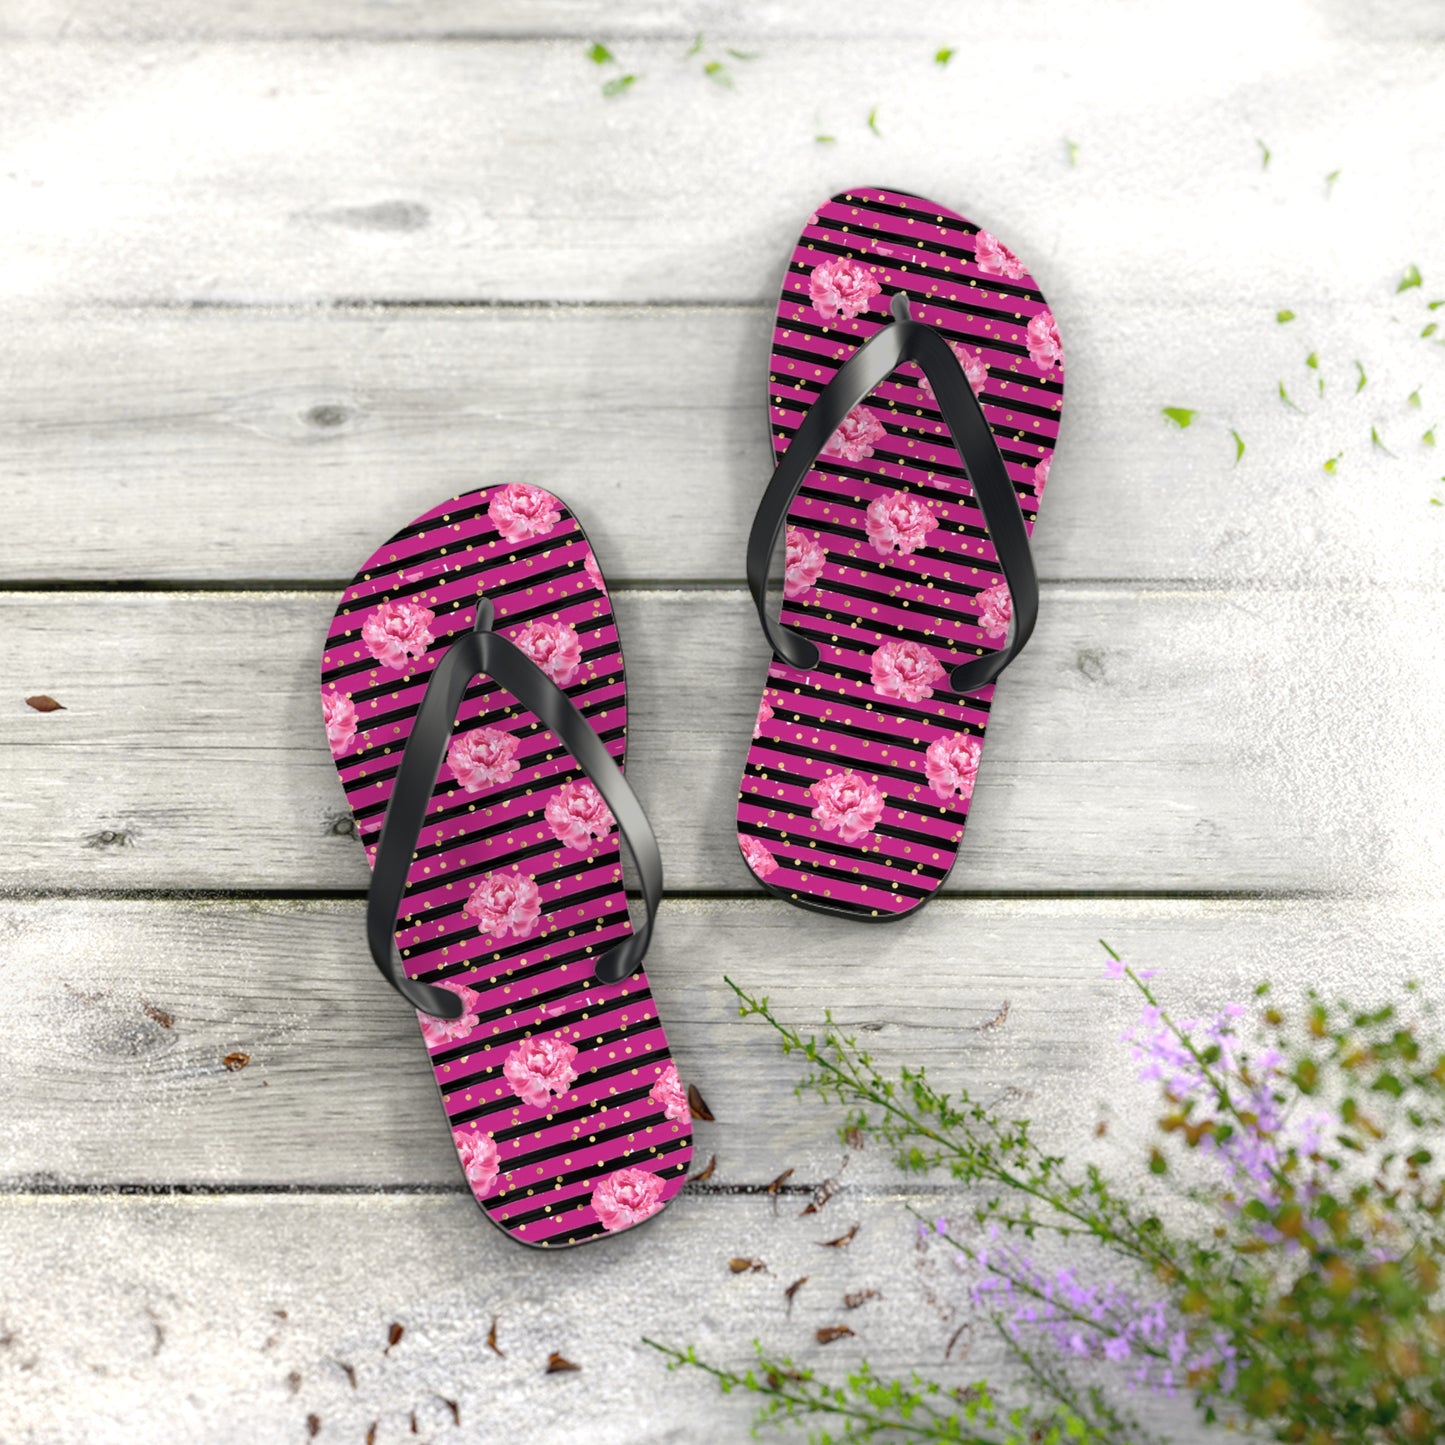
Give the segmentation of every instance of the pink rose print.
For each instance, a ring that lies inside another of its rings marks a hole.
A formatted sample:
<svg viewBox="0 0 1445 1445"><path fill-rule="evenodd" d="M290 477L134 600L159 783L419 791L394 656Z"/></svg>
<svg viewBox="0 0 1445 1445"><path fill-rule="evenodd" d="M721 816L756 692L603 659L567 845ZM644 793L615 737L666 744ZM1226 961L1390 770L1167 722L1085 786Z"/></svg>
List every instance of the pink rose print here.
<svg viewBox="0 0 1445 1445"><path fill-rule="evenodd" d="M500 1163L497 1147L489 1134L472 1129L454 1130L454 1139L466 1178L476 1198L484 1198L491 1190L499 1173Z"/></svg>
<svg viewBox="0 0 1445 1445"><path fill-rule="evenodd" d="M1036 494L1041 494L1047 482L1052 459L1052 453L1047 453L1036 465L1034 471L1034 485Z"/></svg>
<svg viewBox="0 0 1445 1445"><path fill-rule="evenodd" d="M581 664L581 646L573 626L569 623L537 620L529 623L511 640L560 687L564 687L573 680Z"/></svg>
<svg viewBox="0 0 1445 1445"><path fill-rule="evenodd" d="M520 741L514 736L496 728L487 727L453 736L445 762L466 793L476 793L487 787L506 783L520 769L515 757Z"/></svg>
<svg viewBox="0 0 1445 1445"><path fill-rule="evenodd" d="M809 277L809 296L814 308L823 320L828 321L840 314L850 320L868 309L872 298L880 293L882 287L866 266L850 257L835 257L816 266Z"/></svg>
<svg viewBox="0 0 1445 1445"><path fill-rule="evenodd" d="M566 1093L578 1076L573 1064L578 1051L576 1047L553 1035L523 1039L509 1054L503 1064L502 1072L514 1092L523 1102L536 1108L544 1108L550 1105L553 1096Z"/></svg>
<svg viewBox="0 0 1445 1445"><path fill-rule="evenodd" d="M357 731L357 715L355 707L348 695L331 690L323 690L322 695L322 706L324 723L328 741L333 757L339 757L347 751Z"/></svg>
<svg viewBox="0 0 1445 1445"><path fill-rule="evenodd" d="M628 1167L613 1172L596 1188L591 1198L591 1204L605 1230L612 1232L626 1229L649 1217L661 1208L662 1179L639 1168Z"/></svg>
<svg viewBox="0 0 1445 1445"><path fill-rule="evenodd" d="M925 769L929 784L940 798L949 799L956 794L963 799L971 798L983 745L977 737L956 733L950 738L940 738L929 745L925 758Z"/></svg>
<svg viewBox="0 0 1445 1445"><path fill-rule="evenodd" d="M680 1120L685 1124L690 1124L691 1116L686 1091L682 1084L675 1064L669 1063L649 1090L649 1101L664 1108L665 1117L670 1120Z"/></svg>
<svg viewBox="0 0 1445 1445"><path fill-rule="evenodd" d="M434 638L430 629L435 613L420 604L404 601L385 601L368 616L361 629L362 640L373 658L384 666L399 671L405 669L408 659L420 658L433 644Z"/></svg>
<svg viewBox="0 0 1445 1445"><path fill-rule="evenodd" d="M1033 317L1027 325L1026 340L1031 361L1045 371L1062 362L1063 355L1060 337L1053 315L1050 310L1044 310Z"/></svg>
<svg viewBox="0 0 1445 1445"><path fill-rule="evenodd" d="M953 341L950 345L962 368L971 388L976 396L981 396L989 378L988 365L979 353L970 351L960 343ZM935 400L935 392L931 383L925 375L920 382L920 389L927 398Z"/></svg>
<svg viewBox="0 0 1445 1445"><path fill-rule="evenodd" d="M869 408L861 404L851 410L823 448L823 455L832 455L851 462L861 461L874 455L874 444L886 436L886 428Z"/></svg>
<svg viewBox="0 0 1445 1445"><path fill-rule="evenodd" d="M888 640L876 650L871 659L871 674L874 691L881 696L915 703L933 696L933 684L945 675L945 670L930 649L912 640Z"/></svg>
<svg viewBox="0 0 1445 1445"><path fill-rule="evenodd" d="M1005 636L1012 617L1012 604L1010 594L1005 583L999 582L980 593L974 599L980 608L978 622L983 631L991 638Z"/></svg>
<svg viewBox="0 0 1445 1445"><path fill-rule="evenodd" d="M760 703L753 735L754 739L761 738L764 726L773 719L775 715L774 710L764 698Z"/></svg>
<svg viewBox="0 0 1445 1445"><path fill-rule="evenodd" d="M875 498L867 508L865 522L869 542L881 556L888 556L894 549L907 556L923 545L928 536L938 525L926 505L908 493L897 491L887 498Z"/></svg>
<svg viewBox="0 0 1445 1445"><path fill-rule="evenodd" d="M520 939L528 936L535 930L540 912L540 894L535 882L530 876L515 872L489 872L472 890L463 909L463 915L474 921L480 932L501 939L511 934Z"/></svg>
<svg viewBox="0 0 1445 1445"><path fill-rule="evenodd" d="M745 860L753 873L760 879L765 879L775 872L780 866L768 848L758 839L749 835L739 834L738 841Z"/></svg>
<svg viewBox="0 0 1445 1445"><path fill-rule="evenodd" d="M825 563L826 555L823 547L797 527L788 527L786 535L784 594L789 599L800 597L815 585Z"/></svg>
<svg viewBox="0 0 1445 1445"><path fill-rule="evenodd" d="M988 231L981 230L976 234L974 258L979 270L986 274L999 276L1013 280L1022 279L1026 273L1023 264L1013 252Z"/></svg>
<svg viewBox="0 0 1445 1445"><path fill-rule="evenodd" d="M831 775L812 784L809 791L815 802L811 816L822 823L825 832L837 830L842 841L853 842L872 832L882 814L884 802L881 791L849 770L844 773Z"/></svg>
<svg viewBox="0 0 1445 1445"><path fill-rule="evenodd" d="M454 1042L466 1038L478 1023L477 1006L480 996L476 991L462 984L442 981L436 986L459 995L464 1010L459 1018L448 1020L418 1012L425 1044L429 1051L449 1042Z"/></svg>
<svg viewBox="0 0 1445 1445"><path fill-rule="evenodd" d="M488 516L508 542L517 543L545 535L554 529L560 520L557 499L543 489L524 484L509 484L493 497L488 507Z"/></svg>
<svg viewBox="0 0 1445 1445"><path fill-rule="evenodd" d="M585 572L594 589L604 595L608 595L607 589L594 554L589 547L584 564Z"/></svg>
<svg viewBox="0 0 1445 1445"><path fill-rule="evenodd" d="M586 852L592 845L593 839L607 837L616 826L614 818L594 784L584 779L565 784L550 796L545 808L545 817L556 839L570 849Z"/></svg>

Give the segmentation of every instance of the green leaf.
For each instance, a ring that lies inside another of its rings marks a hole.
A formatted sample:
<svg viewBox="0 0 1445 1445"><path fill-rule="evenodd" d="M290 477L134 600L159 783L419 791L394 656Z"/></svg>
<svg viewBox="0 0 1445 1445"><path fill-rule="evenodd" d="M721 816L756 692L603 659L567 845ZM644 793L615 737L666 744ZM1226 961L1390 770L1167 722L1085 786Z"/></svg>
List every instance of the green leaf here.
<svg viewBox="0 0 1445 1445"><path fill-rule="evenodd" d="M1158 1149L1154 1147L1151 1151L1148 1167L1151 1174L1162 1175L1166 1173L1168 1168L1167 1161L1163 1155Z"/></svg>
<svg viewBox="0 0 1445 1445"><path fill-rule="evenodd" d="M1282 380L1278 381L1278 391L1279 399L1288 407L1296 411L1302 410L1293 401L1289 395Z"/></svg>
<svg viewBox="0 0 1445 1445"><path fill-rule="evenodd" d="M1341 169L1337 168L1326 175L1325 179L1326 193L1327 199L1331 197L1333 188L1338 179L1341 174Z"/></svg>
<svg viewBox="0 0 1445 1445"><path fill-rule="evenodd" d="M595 64L600 65L615 62L615 56L604 44L598 42L593 44L587 53L590 60Z"/></svg>
<svg viewBox="0 0 1445 1445"><path fill-rule="evenodd" d="M1237 466L1245 453L1246 448L1244 442L1239 433L1235 430L1231 429L1230 433L1234 440L1236 448L1235 465Z"/></svg>
<svg viewBox="0 0 1445 1445"><path fill-rule="evenodd" d="M1367 375L1361 363L1356 360L1353 364L1357 368L1358 378L1355 390L1356 394L1363 390L1367 383Z"/></svg>
<svg viewBox="0 0 1445 1445"><path fill-rule="evenodd" d="M1161 409L1162 414L1182 430L1188 428L1198 414L1197 411L1179 407L1165 407Z"/></svg>
<svg viewBox="0 0 1445 1445"><path fill-rule="evenodd" d="M1080 149L1079 145L1071 140L1066 139L1065 142L1068 165L1072 168L1077 166L1078 158Z"/></svg>
<svg viewBox="0 0 1445 1445"><path fill-rule="evenodd" d="M1371 440L1373 445L1390 456L1394 456L1383 440L1376 425L1372 425L1371 430Z"/></svg>
<svg viewBox="0 0 1445 1445"><path fill-rule="evenodd" d="M1406 270L1396 289L1397 294L1411 288L1418 288L1422 286L1422 277L1417 265L1412 263Z"/></svg>
<svg viewBox="0 0 1445 1445"><path fill-rule="evenodd" d="M831 145L836 143L836 136L825 134L819 134L814 137L815 144Z"/></svg>
<svg viewBox="0 0 1445 1445"><path fill-rule="evenodd" d="M1432 447L1436 446L1436 440L1434 428L1432 427L1423 434L1421 439L1423 444Z"/></svg>
<svg viewBox="0 0 1445 1445"><path fill-rule="evenodd" d="M1277 312L1276 317L1277 323L1284 324L1295 320L1295 314L1292 310L1286 309L1282 309Z"/></svg>
<svg viewBox="0 0 1445 1445"><path fill-rule="evenodd" d="M728 47L725 53L737 60L745 62L749 62L760 57L760 52L746 52Z"/></svg>
<svg viewBox="0 0 1445 1445"><path fill-rule="evenodd" d="M1432 498L1428 500L1430 505L1437 507L1445 506L1445 502L1438 498Z"/></svg>
<svg viewBox="0 0 1445 1445"><path fill-rule="evenodd" d="M1311 352L1306 359L1306 366L1315 370L1319 370L1319 361L1317 352Z"/></svg>
<svg viewBox="0 0 1445 1445"><path fill-rule="evenodd" d="M947 66L951 60L955 52L952 47L942 47L935 53L934 60L940 66Z"/></svg>
<svg viewBox="0 0 1445 1445"><path fill-rule="evenodd" d="M1270 149L1263 140L1257 140L1257 144L1261 153L1262 159L1262 170L1267 170L1271 159L1271 153Z"/></svg>
<svg viewBox="0 0 1445 1445"><path fill-rule="evenodd" d="M621 76L615 77L607 82L602 86L602 94L606 97L611 98L623 94L635 84L638 78L636 75L630 73Z"/></svg>
<svg viewBox="0 0 1445 1445"><path fill-rule="evenodd" d="M869 113L867 120L868 128L876 135L881 136L881 132L878 127L877 122L878 108L875 106Z"/></svg>
<svg viewBox="0 0 1445 1445"><path fill-rule="evenodd" d="M697 32L691 45L684 55L684 58L689 58L700 52L703 47L704 41L703 31Z"/></svg>
<svg viewBox="0 0 1445 1445"><path fill-rule="evenodd" d="M1335 475L1343 454L1342 452L1327 460L1323 465L1323 470L1328 474Z"/></svg>
<svg viewBox="0 0 1445 1445"><path fill-rule="evenodd" d="M1410 406L1418 409L1422 407L1419 386L1408 396L1407 401Z"/></svg>
<svg viewBox="0 0 1445 1445"><path fill-rule="evenodd" d="M732 87L734 83L731 74L723 63L716 61L708 61L703 68L704 74L715 82L725 87Z"/></svg>
<svg viewBox="0 0 1445 1445"><path fill-rule="evenodd" d="M1424 327L1420 333L1420 338L1427 338L1434 334L1438 328L1438 323L1434 322L1430 322Z"/></svg>

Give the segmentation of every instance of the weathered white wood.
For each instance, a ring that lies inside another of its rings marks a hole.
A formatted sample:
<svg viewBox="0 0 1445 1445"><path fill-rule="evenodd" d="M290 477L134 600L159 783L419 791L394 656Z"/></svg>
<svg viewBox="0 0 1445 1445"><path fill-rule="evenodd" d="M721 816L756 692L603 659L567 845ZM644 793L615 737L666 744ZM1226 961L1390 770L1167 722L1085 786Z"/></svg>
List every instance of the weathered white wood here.
<svg viewBox="0 0 1445 1445"><path fill-rule="evenodd" d="M1445 216L1439 191L1415 183L1435 159L1435 133L1417 121L1445 105L1437 38L1359 39L1300 0L1267 8L1232 0L1182 22L1174 7L1046 11L1025 5L972 26L949 67L936 66L928 43L880 36L876 27L820 24L816 41L762 46L731 89L709 81L676 41L636 41L618 49L626 68L645 77L625 96L608 101L582 43L352 43L14 42L0 61L0 172L6 221L0 296L47 306L76 299L285 301L359 298L643 300L767 298L808 207L844 186L878 182L937 196L1004 235L1047 286L1079 361L1140 302L1173 303L1182 326L1197 306L1233 295L1260 309L1371 294L1411 260L1429 257ZM1343 180L1327 201L1323 176L1338 168ZM1278 159L1261 170L1259 137Z"/></svg>
<svg viewBox="0 0 1445 1445"><path fill-rule="evenodd" d="M950 887L962 891L1294 889L1434 890L1445 842L1445 763L1435 746L1445 693L1443 598L1417 593L1236 593L1047 587L1038 636L1000 688L969 828ZM315 695L319 643L334 600L319 594L59 594L0 597L13 700L0 714L7 778L4 845L7 882L33 888L363 888L368 876L340 792L323 739ZM630 683L630 778L654 819L674 890L750 889L733 837L736 793L766 661L751 602L736 591L617 594ZM35 714L20 699L37 691L55 695L68 711Z"/></svg>
<svg viewBox="0 0 1445 1445"><path fill-rule="evenodd" d="M1140 965L1158 968L1160 990L1182 1016L1215 1009L1268 976L1282 999L1308 984L1365 1005L1412 976L1434 982L1445 919L1438 905L1359 906L1227 901L940 901L900 927L869 931L768 900L666 902L650 962L652 983L677 1061L718 1118L696 1124L697 1169L717 1156L709 1190L763 1185L791 1167L793 1186L812 1186L838 1169L837 1110L793 1097L802 1070L761 1022L740 1022L723 975L770 999L783 1020L816 1028L829 1008L841 1027L860 1033L885 1068L924 1064L948 1088L964 1085L1038 1122L1044 1137L1073 1153L1090 1141L1097 1120L1148 1121L1154 1094L1138 1085L1119 1033L1138 1009L1129 989L1102 978L1100 936ZM360 903L41 901L0 904L6 1024L0 1035L0 1188L140 1186L461 1187L415 1022L365 957ZM888 1159L869 1149L851 1156L844 1177L852 1184L890 1184L898 1178ZM1132 1156L1116 1130L1105 1162L1122 1171ZM251 1056L243 1072L226 1072L221 1060L238 1050Z"/></svg>
<svg viewBox="0 0 1445 1445"><path fill-rule="evenodd" d="M595 538L611 580L741 581L747 530L770 465L763 407L769 321L764 309L507 309L92 311L17 321L0 356L0 482L7 498L0 581L91 579L332 581L348 577L384 534L457 490L503 478L552 486L573 504ZM1430 419L1405 404L1421 359L1409 346L1369 351L1370 308L1344 305L1297 337L1228 297L1179 322L1172 306L1138 307L1119 327L1085 318L1087 359L1071 376L1067 418L1035 549L1045 579L1186 579L1240 584L1445 585L1445 513L1430 508L1418 436ZM1301 373L1305 346L1323 353L1333 390L1301 417L1280 406L1273 380ZM1159 416L1161 403L1199 406L1206 415L1183 435ZM1348 358L1359 351L1370 364L1371 388L1355 399ZM1370 420L1377 420L1399 459L1367 447ZM1247 439L1247 457L1236 470L1225 418ZM1344 446L1348 455L1332 476L1320 464ZM1257 360L1242 368L1230 358L1242 346Z"/></svg>
<svg viewBox="0 0 1445 1445"><path fill-rule="evenodd" d="M0 1249L8 1263L0 1285L0 1436L19 1445L121 1445L132 1440L305 1443L312 1414L321 1440L361 1442L376 1422L376 1445L418 1441L595 1442L599 1445L730 1445L745 1437L752 1402L722 1395L700 1374L669 1375L642 1336L696 1346L713 1361L745 1367L753 1339L837 1377L866 1357L881 1371L906 1374L918 1367L949 1384L966 1385L998 1369L998 1350L983 1320L953 1343L955 1359L942 1363L948 1342L966 1321L967 1282L944 1258L919 1255L905 1196L835 1199L820 1217L800 1220L760 1199L682 1198L660 1219L624 1237L546 1256L508 1244L462 1198L217 1198L162 1200L102 1196L86 1199L0 1198ZM1171 1437L1188 1445L1206 1439L1184 1405L1173 1407ZM814 1331L846 1322L856 1336L820 1347ZM544 1374L553 1350L582 1367L580 1374ZM860 1231L846 1250L818 1247L855 1221ZM730 1274L732 1256L761 1259L768 1272ZM848 1312L842 1296L869 1287L882 1295ZM807 1274L788 1315L783 1290ZM494 1318L501 1358L486 1345ZM404 1331L388 1353L390 1326Z"/></svg>

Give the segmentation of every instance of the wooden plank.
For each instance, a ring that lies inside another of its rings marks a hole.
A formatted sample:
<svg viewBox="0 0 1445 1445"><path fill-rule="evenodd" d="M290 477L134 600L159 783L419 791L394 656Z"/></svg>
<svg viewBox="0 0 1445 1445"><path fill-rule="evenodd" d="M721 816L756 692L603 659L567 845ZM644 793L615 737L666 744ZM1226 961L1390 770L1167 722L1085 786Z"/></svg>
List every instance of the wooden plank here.
<svg viewBox="0 0 1445 1445"><path fill-rule="evenodd" d="M838 1111L793 1097L800 1071L763 1023L739 1021L724 975L771 999L781 1018L816 1028L827 1006L842 1027L861 1032L884 1067L924 1064L949 1088L963 1084L1038 1121L1047 1141L1076 1152L1102 1117L1114 1123L1105 1160L1114 1168L1130 1158L1127 1130L1147 1128L1154 1095L1138 1085L1119 1035L1138 1010L1129 991L1102 978L1100 936L1140 965L1158 967L1160 991L1182 1015L1215 1009L1269 977L1283 1000L1306 985L1371 1003L1411 976L1434 982L1445 920L1439 904L1372 905L1191 900L940 901L898 928L869 930L765 900L666 902L651 962L651 980L680 1070L701 1088L718 1120L697 1125L697 1168L718 1160L709 1190L762 1185L791 1167L794 1185L810 1188L839 1169ZM415 1022L365 957L360 903L40 900L0 904L7 990L6 1028L0 1032L0 1189L139 1187L461 1187ZM866 1149L846 1164L849 1185L895 1183L891 1162ZM236 1050L251 1056L243 1072L227 1073L221 1061Z"/></svg>
<svg viewBox="0 0 1445 1445"><path fill-rule="evenodd" d="M250 1198L162 1200L104 1197L68 1200L0 1199L0 1246L8 1263L0 1288L7 1343L0 1355L0 1436L14 1441L83 1442L145 1439L306 1442L315 1415L318 1439L362 1442L374 1423L376 1445L417 1441L587 1440L598 1445L730 1445L746 1436L752 1403L693 1372L672 1376L641 1337L697 1346L711 1360L744 1367L754 1338L833 1377L868 1359L878 1370L906 1374L916 1368L961 1387L998 1368L997 1349L981 1316L942 1365L945 1345L966 1320L967 1281L945 1259L918 1253L914 1223L901 1198L836 1199L821 1220L774 1215L767 1200L683 1199L641 1231L545 1257L504 1242L462 1198ZM1183 1403L1172 1407L1170 1438L1192 1445L1205 1440ZM861 1228L848 1249L822 1250L818 1243L855 1221ZM815 1330L847 1322L855 1337L820 1347ZM545 1374L553 1350L582 1367L579 1374ZM762 1259L768 1272L730 1274L733 1255ZM882 1296L847 1312L844 1293L877 1288ZM782 1290L803 1274L809 1278L786 1313ZM500 1356L486 1343L495 1318Z"/></svg>
<svg viewBox="0 0 1445 1445"><path fill-rule="evenodd" d="M1445 764L1433 743L1445 700L1445 597L1423 594L1243 593L1048 587L1038 635L1000 689L966 840L949 886L968 891L1434 888L1444 846ZM320 640L335 600L322 594L57 594L0 596L13 699L0 713L0 747L7 747L6 876L12 888L363 889L368 878L321 733L315 692ZM766 658L749 599L735 590L617 594L631 689L629 775L653 818L674 890L751 889L733 837L736 793ZM40 715L20 703L30 693L50 693L68 710ZM1409 617L1410 627L1382 631L1381 617Z"/></svg>
<svg viewBox="0 0 1445 1445"><path fill-rule="evenodd" d="M768 320L763 309L505 309L96 312L17 323L0 360L0 476L7 502L0 580L342 581L374 547L377 537L459 489L504 477L553 486L587 521L614 582L740 580L748 526L769 467L763 406ZM1100 352L1073 393L1035 551L1041 575L1052 580L1181 580L1445 586L1445 554L1424 487L1401 479L1413 463L1357 447L1333 476L1319 467L1358 427L1281 408L1272 380L1300 363L1270 316L1251 317L1233 301L1216 305L1180 332L1171 307L1139 307L1119 335L1098 337ZM1181 388L1200 332L1242 336L1271 369L1263 380L1220 365ZM1345 359L1374 323L1361 307L1342 306L1307 339L1328 356ZM1380 394L1404 397L1419 380L1411 352L1369 362ZM1159 402L1189 401L1207 414L1183 435L1159 417ZM1222 416L1248 439L1249 454L1237 470ZM1392 412L1385 433L1397 445L1402 435Z"/></svg>
<svg viewBox="0 0 1445 1445"><path fill-rule="evenodd" d="M1430 248L1445 219L1445 194L1414 183L1435 158L1434 132L1417 120L1445 106L1445 75L1432 40L1356 41L1289 9L1244 12L1237 1L1195 21L1184 44L1173 10L1026 12L1019 27L977 26L947 68L934 64L928 44L845 27L807 43L763 47L731 89L710 82L674 41L634 41L620 51L627 68L645 79L613 101L580 44L544 41L483 43L14 41L0 58L5 223L0 297L47 306L75 300L276 302L349 298L633 301L766 299L810 205L885 168L887 184L950 202L998 232L1037 270L1080 357L1142 303L1173 304L1180 327L1201 307L1230 296L1261 315L1353 294L1340 280L1345 261L1364 301ZM1229 339L1197 332L1193 371ZM1007 145L979 117L1008 116ZM1348 254L1306 240L1348 234ZM1344 179L1327 200L1323 176L1338 168ZM1260 169L1261 135L1280 160ZM1082 147L1071 168L1066 138Z"/></svg>

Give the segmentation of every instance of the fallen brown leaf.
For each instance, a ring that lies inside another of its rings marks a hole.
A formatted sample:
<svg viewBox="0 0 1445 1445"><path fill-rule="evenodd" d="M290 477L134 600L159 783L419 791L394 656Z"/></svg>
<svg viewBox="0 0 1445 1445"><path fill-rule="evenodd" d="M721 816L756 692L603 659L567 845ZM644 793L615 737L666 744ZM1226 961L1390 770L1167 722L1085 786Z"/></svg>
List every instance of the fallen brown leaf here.
<svg viewBox="0 0 1445 1445"><path fill-rule="evenodd" d="M365 1439L365 1445L375 1445L376 1432L378 1427L379 1421L373 1421L367 1432Z"/></svg>
<svg viewBox="0 0 1445 1445"><path fill-rule="evenodd" d="M247 1067L251 1060L251 1056L245 1052L235 1051L224 1057L222 1061L224 1067L227 1071L234 1072L240 1071Z"/></svg>
<svg viewBox="0 0 1445 1445"><path fill-rule="evenodd" d="M163 1028L168 1030L172 1028L175 1022L174 1015L147 1002L143 1001L143 1014Z"/></svg>
<svg viewBox="0 0 1445 1445"><path fill-rule="evenodd" d="M314 1438L319 1434L321 1427L320 1417L314 1414L310 1414L307 1418L307 1428L309 1437Z"/></svg>
<svg viewBox="0 0 1445 1445"><path fill-rule="evenodd" d="M846 1233L832 1240L820 1242L821 1246L836 1248L846 1247L857 1234L859 1227L859 1223L854 1223Z"/></svg>
<svg viewBox="0 0 1445 1445"><path fill-rule="evenodd" d="M729 1264L730 1271L735 1274L746 1272L766 1272L766 1266L764 1262L756 1258L738 1257L733 1257Z"/></svg>
<svg viewBox="0 0 1445 1445"><path fill-rule="evenodd" d="M45 713L66 709L54 699L46 695L35 695L25 698L26 705L38 712Z"/></svg>
<svg viewBox="0 0 1445 1445"><path fill-rule="evenodd" d="M1107 1133L1107 1123L1101 1120L1096 1125L1094 1129L1094 1137L1104 1137Z"/></svg>
<svg viewBox="0 0 1445 1445"><path fill-rule="evenodd" d="M772 1389L777 1390L784 1379L796 1382L803 1382L807 1378L803 1373L792 1370L779 1371L770 1369L766 1373L766 1378Z"/></svg>
<svg viewBox="0 0 1445 1445"><path fill-rule="evenodd" d="M788 1303L788 1312L790 1313L793 1299L797 1292L808 1280L809 1276L803 1276L794 1281L794 1282L784 1290L785 1296Z"/></svg>
<svg viewBox="0 0 1445 1445"><path fill-rule="evenodd" d="M972 1332L971 1322L966 1321L958 1327L950 1338L945 1348L944 1356L946 1360L951 1356L955 1345L961 1336L967 1332L970 1342L970 1346L965 1347L960 1359L966 1358L971 1346Z"/></svg>
<svg viewBox="0 0 1445 1445"><path fill-rule="evenodd" d="M400 1341L404 1334L404 1327L399 1323L394 1322L389 1326L388 1335L388 1343L383 1353L388 1356L391 1351Z"/></svg>
<svg viewBox="0 0 1445 1445"><path fill-rule="evenodd" d="M715 1121L715 1117L695 1084L689 1083L687 1090L689 1108L693 1117L710 1122Z"/></svg>
<svg viewBox="0 0 1445 1445"><path fill-rule="evenodd" d="M819 1344L829 1344L841 1338L854 1336L855 1331L845 1326L829 1326L819 1328L816 1332L815 1336Z"/></svg>
<svg viewBox="0 0 1445 1445"><path fill-rule="evenodd" d="M815 1190L810 1202L800 1213L800 1217L820 1212L841 1187L841 1181L837 1175L823 1181ZM847 1161L845 1157L843 1168L846 1168Z"/></svg>
<svg viewBox="0 0 1445 1445"><path fill-rule="evenodd" d="M856 1150L863 1149L865 1141L862 1131L856 1126L849 1126L844 1133L845 1140L851 1149Z"/></svg>
<svg viewBox="0 0 1445 1445"><path fill-rule="evenodd" d="M712 1177L716 1167L716 1155L712 1155L708 1164L703 1170L689 1178L687 1182L702 1182Z"/></svg>
<svg viewBox="0 0 1445 1445"><path fill-rule="evenodd" d="M557 1352L553 1352L549 1355L545 1373L580 1372L582 1367L568 1360Z"/></svg>
<svg viewBox="0 0 1445 1445"><path fill-rule="evenodd" d="M774 1179L767 1187L767 1193L772 1200L774 1212L776 1215L778 1195L782 1185L794 1174L794 1169L790 1167Z"/></svg>
<svg viewBox="0 0 1445 1445"><path fill-rule="evenodd" d="M410 1433L415 1434L419 1433L417 1418L414 1410L410 1412Z"/></svg>
<svg viewBox="0 0 1445 1445"><path fill-rule="evenodd" d="M355 1369L352 1365L340 1361L336 1361L337 1365L343 1372L348 1380L350 1386L353 1390L357 1390L357 1377Z"/></svg>
<svg viewBox="0 0 1445 1445"><path fill-rule="evenodd" d="M293 1370L288 1376L288 1386L291 1394L299 1393L302 1383L302 1375L297 1371Z"/></svg>
<svg viewBox="0 0 1445 1445"><path fill-rule="evenodd" d="M458 1403L454 1400L444 1397L439 1397L448 1408L453 1418L454 1424L459 1427L460 1425L460 1412Z"/></svg>
<svg viewBox="0 0 1445 1445"><path fill-rule="evenodd" d="M881 1297L879 1291L871 1287L863 1290L846 1294L843 1301L845 1307L849 1310L855 1310L869 1300Z"/></svg>
<svg viewBox="0 0 1445 1445"><path fill-rule="evenodd" d="M981 1024L971 1026L969 1031L980 1032L991 1032L1001 1027L1008 1020L1011 1004L1009 1000L1005 1000L995 1016Z"/></svg>
<svg viewBox="0 0 1445 1445"><path fill-rule="evenodd" d="M489 1348L498 1356L505 1358L505 1353L500 1348L497 1341L498 1317L494 1315L491 1323L486 1342Z"/></svg>

